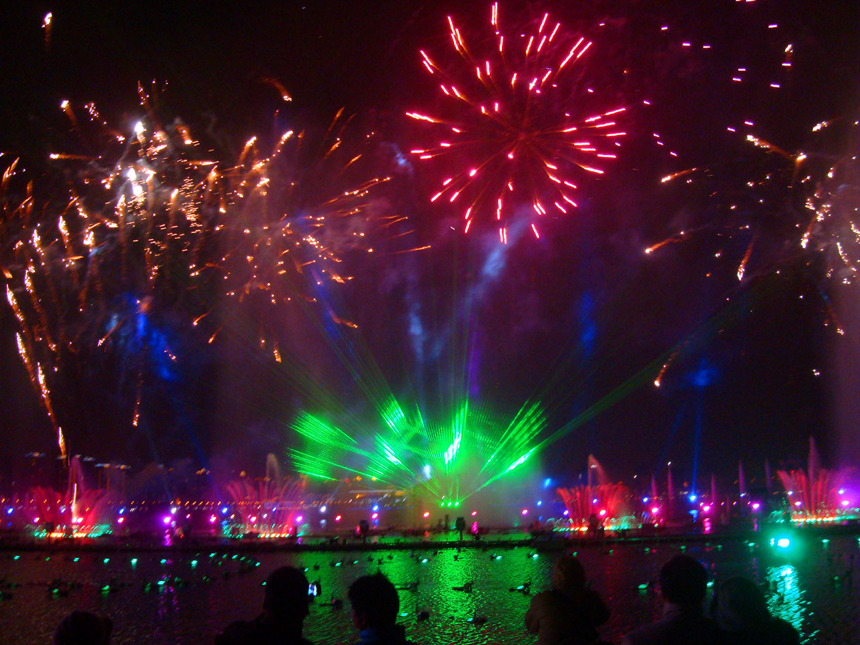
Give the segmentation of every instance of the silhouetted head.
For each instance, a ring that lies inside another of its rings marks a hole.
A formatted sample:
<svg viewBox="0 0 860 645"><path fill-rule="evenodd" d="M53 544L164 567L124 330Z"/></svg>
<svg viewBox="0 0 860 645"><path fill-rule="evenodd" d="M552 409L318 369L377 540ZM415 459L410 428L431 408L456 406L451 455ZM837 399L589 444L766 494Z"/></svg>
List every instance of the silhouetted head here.
<svg viewBox="0 0 860 645"><path fill-rule="evenodd" d="M688 607L701 607L707 592L708 573L702 564L693 558L683 555L677 555L663 565L659 577L662 595L665 600L678 605Z"/></svg>
<svg viewBox="0 0 860 645"><path fill-rule="evenodd" d="M349 587L348 596L352 606L354 623L359 629L374 628L382 628L393 626L396 622L399 606L399 597L396 589L389 579L380 572L372 575L360 577Z"/></svg>
<svg viewBox="0 0 860 645"><path fill-rule="evenodd" d="M713 605L715 618L722 629L731 632L742 631L766 624L770 617L765 597L757 585L751 580L741 577L734 577L727 580L720 586Z"/></svg>
<svg viewBox="0 0 860 645"><path fill-rule="evenodd" d="M552 586L554 589L571 591L584 588L586 583L586 574L583 566L576 556L564 555L554 565L552 576Z"/></svg>
<svg viewBox="0 0 860 645"><path fill-rule="evenodd" d="M103 618L88 612L75 610L59 624L54 635L54 645L108 645L112 628L112 621L108 618Z"/></svg>
<svg viewBox="0 0 860 645"><path fill-rule="evenodd" d="M309 583L304 573L295 567L285 566L274 570L267 579L264 603L264 610L266 614L280 621L301 623L309 613L308 604L308 597Z"/></svg>

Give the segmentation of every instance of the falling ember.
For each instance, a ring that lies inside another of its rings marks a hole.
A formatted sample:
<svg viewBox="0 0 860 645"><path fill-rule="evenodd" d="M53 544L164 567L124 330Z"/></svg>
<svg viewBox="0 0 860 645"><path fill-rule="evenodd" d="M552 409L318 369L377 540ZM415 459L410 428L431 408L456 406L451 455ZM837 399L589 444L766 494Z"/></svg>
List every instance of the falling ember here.
<svg viewBox="0 0 860 645"><path fill-rule="evenodd" d="M411 151L421 160L431 160L460 170L447 174L440 188L431 195L430 201L466 202L465 232L476 222L496 221L501 244L507 240L505 232L512 217L519 216L521 204L532 203L535 218L547 214L542 204L554 204L562 215L568 212L562 205L564 201L574 206L572 176L584 172L603 175L605 171L589 163L591 159L616 159L617 141L626 134L614 122L627 108L605 106L581 82L585 57L592 44L583 37L565 37L559 23L550 23L548 13L525 29L521 47L504 49L505 33L496 3L490 12L490 31L480 37L460 31L453 16L446 18L452 41L446 59L438 64L421 50L421 61L441 89L443 102L439 114L429 115L412 111L405 115L439 129L437 144ZM582 99L574 103L579 114L571 114L570 91L579 91ZM590 137L588 146L576 145L583 137ZM524 31L519 27L510 31L519 35ZM501 195L512 193L503 203ZM538 239L537 225L531 227Z"/></svg>

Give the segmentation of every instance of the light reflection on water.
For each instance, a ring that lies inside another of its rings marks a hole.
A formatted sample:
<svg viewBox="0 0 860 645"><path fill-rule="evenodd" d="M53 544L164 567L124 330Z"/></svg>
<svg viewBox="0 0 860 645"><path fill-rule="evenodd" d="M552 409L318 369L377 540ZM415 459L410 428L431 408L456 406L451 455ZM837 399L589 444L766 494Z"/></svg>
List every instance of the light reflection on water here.
<svg viewBox="0 0 860 645"><path fill-rule="evenodd" d="M12 590L14 599L0 602L0 643L49 642L54 626L75 607L110 616L115 621L114 645L137 643L211 643L213 636L232 620L253 618L260 610L263 596L262 582L271 570L285 564L307 567L308 580L321 582L321 595L313 604L304 635L315 643L330 645L355 642L356 636L346 598L347 587L359 576L381 570L400 588L402 622L410 639L423 644L461 643L468 645L535 643L525 632L522 620L531 598L515 588L530 582L532 594L547 587L555 554L538 554L523 547L496 551L475 549L427 551L382 550L371 553L263 553L232 556L202 552L197 554L113 553L106 563L104 554L54 554L48 562L45 554L25 553L16 561L10 553L0 553L0 578L23 585ZM750 548L744 541L687 545L593 545L577 550L593 584L611 607L613 616L600 633L604 639L617 642L626 631L657 618L662 606L655 585L661 564L680 551L702 560L717 581L742 574L771 589L769 603L772 613L793 623L806 641L824 644L849 642L860 630L860 586L846 583L844 574L860 550L856 538L832 538L827 544L815 539L793 560L774 561L771 550ZM84 585L65 597L45 592L48 582L56 578ZM487 618L486 624L476 625L469 620L476 614ZM453 589L470 582L475 583L471 593ZM418 622L417 612L430 611L430 619ZM331 599L343 599L343 608L332 607ZM106 584L120 591L104 593L100 590Z"/></svg>
<svg viewBox="0 0 860 645"><path fill-rule="evenodd" d="M788 621L802 634L808 639L813 639L817 633L804 634L804 616L808 611L807 607L809 603L803 599L804 594L800 588L797 571L793 565L786 564L778 566L772 566L767 569L767 581L772 592L768 600L768 607L772 615Z"/></svg>

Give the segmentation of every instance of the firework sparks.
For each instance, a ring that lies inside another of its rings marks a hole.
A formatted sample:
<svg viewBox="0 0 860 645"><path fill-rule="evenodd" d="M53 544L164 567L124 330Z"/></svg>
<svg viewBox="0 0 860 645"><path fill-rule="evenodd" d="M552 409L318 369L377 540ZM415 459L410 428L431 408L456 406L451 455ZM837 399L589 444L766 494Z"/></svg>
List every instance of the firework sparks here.
<svg viewBox="0 0 860 645"><path fill-rule="evenodd" d="M601 108L582 76L583 58L593 45L582 37L570 40L548 14L519 37L502 31L497 2L491 9L491 38L482 40L482 50L469 46L451 16L448 20L455 63L443 64L421 50L422 65L439 86L445 108L444 117L408 111L407 116L432 127L438 139L426 148L411 150L418 159L445 162L452 171L431 198L431 202L445 202L461 209L464 230L468 232L476 219L498 229L501 243L507 242L507 229L518 211L527 206L531 230L537 238L542 221L551 216L565 216L578 206L574 196L580 176L605 173L604 164L615 158L621 138L626 134L618 123L626 111L626 107Z"/></svg>
<svg viewBox="0 0 860 645"><path fill-rule="evenodd" d="M183 121L164 124L152 106L156 101L141 90L140 97L148 116L137 123L127 138L106 127L92 103L81 109L64 100L62 107L80 141L98 141L106 147L97 154L51 153L51 163L66 165L70 195L64 203L54 195L38 208L30 185L22 198L13 197L12 179L19 173L17 160L8 165L3 175L3 210L0 228L7 299L19 324L18 351L55 429L64 455L67 442L59 425L77 432L69 411L57 406L56 390L75 380L75 375L113 356L129 378L120 380L131 426L138 427L145 413L146 385L152 374L169 374L180 359L167 342L162 324L205 328L201 340L214 341L222 327L207 326L213 307L220 309L249 300L281 305L298 295L308 302L323 281L343 284L349 280L338 267L343 253L367 248L368 240L404 234L408 221L375 204L377 190L389 177L363 177L362 152L351 142L365 139L350 134L340 112L323 137L288 130L265 157L256 138L249 141L234 164L200 157L200 144ZM277 332L260 327L259 345L280 362ZM279 319L250 312L281 330ZM333 320L355 325L332 314Z"/></svg>

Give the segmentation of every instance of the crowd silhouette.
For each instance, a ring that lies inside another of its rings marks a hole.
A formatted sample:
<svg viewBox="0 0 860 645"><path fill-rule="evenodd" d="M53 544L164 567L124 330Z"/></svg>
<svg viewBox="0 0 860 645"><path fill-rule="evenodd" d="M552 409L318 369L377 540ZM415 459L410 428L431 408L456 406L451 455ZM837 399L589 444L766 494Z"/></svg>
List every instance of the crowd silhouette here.
<svg viewBox="0 0 860 645"><path fill-rule="evenodd" d="M659 575L659 590L663 605L662 615L655 622L638 627L622 638L620 645L799 645L799 634L787 621L770 616L763 592L753 581L742 577L729 578L719 585L706 612L708 572L700 562L686 555L677 555L663 565ZM590 588L584 567L575 556L564 555L554 564L550 589L534 594L524 618L526 631L537 636L538 645L607 645L600 637L599 628L609 620L610 608L595 590ZM304 573L295 567L285 566L273 571L266 580L262 613L252 620L230 623L214 640L215 645L312 645L302 634L303 623L309 612L309 582ZM384 574L378 573L358 578L349 588L348 597L357 634L355 645L416 645L406 639L405 628L397 623L400 605L398 590ZM54 645L109 645L113 625L110 619L75 610L61 622L54 635Z"/></svg>

